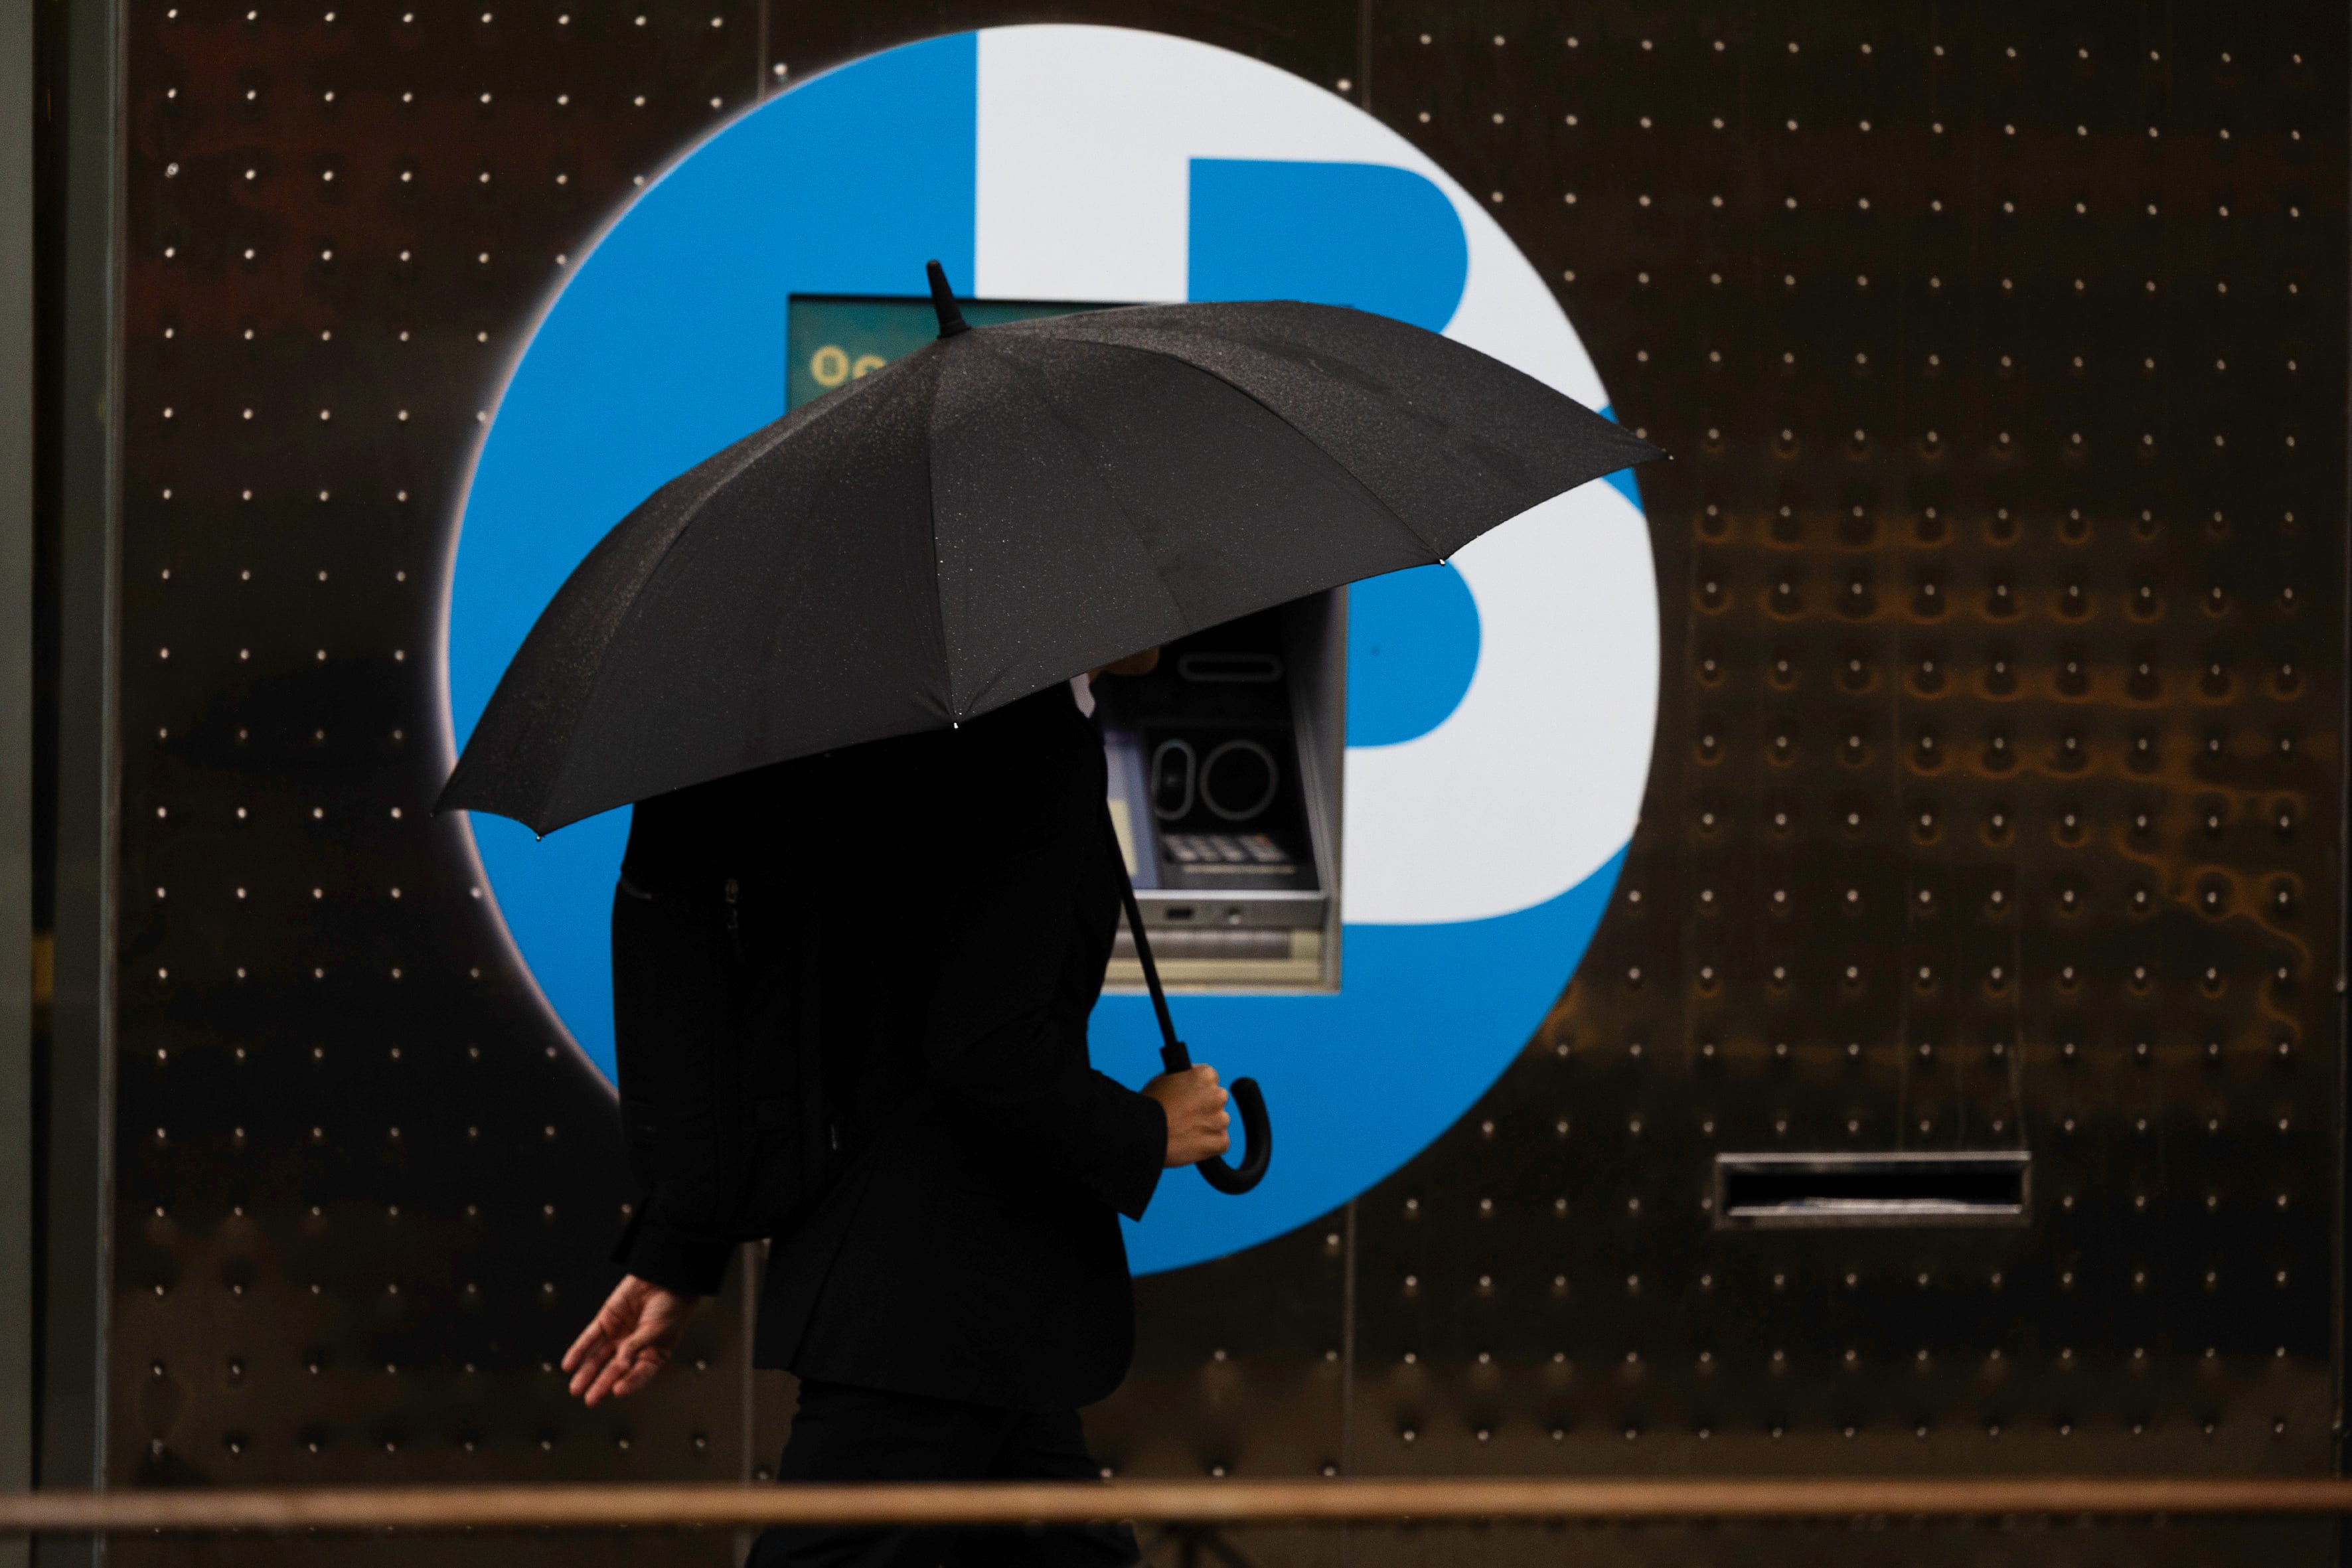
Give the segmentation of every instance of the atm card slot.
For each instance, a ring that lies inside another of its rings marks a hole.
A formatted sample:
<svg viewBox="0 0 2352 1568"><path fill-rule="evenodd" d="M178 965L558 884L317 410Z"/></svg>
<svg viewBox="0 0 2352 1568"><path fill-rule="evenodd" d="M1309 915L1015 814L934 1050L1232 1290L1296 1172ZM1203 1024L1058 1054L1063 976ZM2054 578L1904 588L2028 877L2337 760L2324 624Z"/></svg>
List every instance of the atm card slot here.
<svg viewBox="0 0 2352 1568"><path fill-rule="evenodd" d="M1279 929L1223 929L1173 930L1152 926L1152 945L1156 957L1170 960L1190 958L1287 960L1294 956L1296 932ZM1131 936L1122 923L1114 940L1113 959L1132 960L1136 954Z"/></svg>

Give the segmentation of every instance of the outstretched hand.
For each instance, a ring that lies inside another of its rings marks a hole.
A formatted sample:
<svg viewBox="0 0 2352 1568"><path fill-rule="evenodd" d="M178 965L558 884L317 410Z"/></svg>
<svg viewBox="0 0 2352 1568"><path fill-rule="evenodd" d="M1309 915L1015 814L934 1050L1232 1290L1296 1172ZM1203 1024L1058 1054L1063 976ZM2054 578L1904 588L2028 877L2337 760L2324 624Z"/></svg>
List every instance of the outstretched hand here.
<svg viewBox="0 0 2352 1568"><path fill-rule="evenodd" d="M593 1407L607 1397L624 1397L646 1385L667 1362L699 1298L677 1294L630 1274L616 1286L598 1313L566 1352L561 1366L572 1375L568 1391Z"/></svg>

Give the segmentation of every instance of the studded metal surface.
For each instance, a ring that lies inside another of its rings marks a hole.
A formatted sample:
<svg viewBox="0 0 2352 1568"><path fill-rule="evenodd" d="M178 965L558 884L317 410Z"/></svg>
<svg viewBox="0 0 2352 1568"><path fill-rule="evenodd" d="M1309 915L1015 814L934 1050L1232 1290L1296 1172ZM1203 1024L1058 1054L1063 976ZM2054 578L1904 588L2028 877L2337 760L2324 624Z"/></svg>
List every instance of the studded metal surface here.
<svg viewBox="0 0 2352 1568"><path fill-rule="evenodd" d="M628 1195L610 1097L551 1031L488 918L461 834L426 816L442 765L432 667L449 524L480 416L532 307L599 215L753 83L751 13L335 5L299 7L199 3L131 7L120 1120L110 1471L119 1484L734 1477L742 1470L742 1339L731 1293L690 1331L673 1387L591 1414L567 1400L554 1362L611 1282L604 1259ZM699 1537L668 1550L707 1559Z"/></svg>
<svg viewBox="0 0 2352 1568"><path fill-rule="evenodd" d="M1367 1469L2326 1470L2331 1455L2343 602L2343 25L2319 11L2179 16L2162 29L2052 11L1755 13L1737 26L1611 11L1553 26L1525 7L1383 15L1371 74L1379 110L1427 142L1557 280L1624 417L1679 457L1644 476L1664 612L1666 677L1652 785L1614 907L1549 1026L1477 1113L1362 1201L1356 1457ZM2026 1229L1730 1233L1715 1228L1706 1174L1716 1152L2021 1147L2035 1156L2036 1214Z"/></svg>
<svg viewBox="0 0 2352 1568"><path fill-rule="evenodd" d="M2322 1473L2334 1458L2344 634L2347 19L2327 7L1558 7L1377 3L1253 13L1105 3L1053 16L1156 26L1255 53L1364 102L1476 191L1557 289L1626 420L1678 457L1644 475L1666 640L1653 784L1613 907L1550 1020L1472 1116L1354 1207L1240 1258L1145 1282L1137 1373L1092 1419L1100 1457L1121 1473L2168 1470ZM609 1099L551 1032L487 910L460 836L425 816L442 766L430 660L452 517L486 402L568 258L645 174L777 82L917 36L1039 15L999 5L659 6L571 0L139 0L130 6L120 1142L110 1464L117 1484L733 1477L772 1462L789 1380L747 1377L733 1291L694 1331L687 1373L614 1410L581 1412L546 1367L600 1296L625 1189ZM1716 1152L2027 1147L2036 1210L2021 1229L1726 1233L1704 1206ZM1650 1560L2076 1561L2092 1550L2073 1524L1931 1529L1268 1532L1252 1542L1267 1561ZM724 1559L722 1539L367 1546L383 1557ZM2229 1561L2210 1531L2124 1528L2098 1537L2100 1562ZM2320 1534L2279 1525L2261 1550L2317 1562Z"/></svg>

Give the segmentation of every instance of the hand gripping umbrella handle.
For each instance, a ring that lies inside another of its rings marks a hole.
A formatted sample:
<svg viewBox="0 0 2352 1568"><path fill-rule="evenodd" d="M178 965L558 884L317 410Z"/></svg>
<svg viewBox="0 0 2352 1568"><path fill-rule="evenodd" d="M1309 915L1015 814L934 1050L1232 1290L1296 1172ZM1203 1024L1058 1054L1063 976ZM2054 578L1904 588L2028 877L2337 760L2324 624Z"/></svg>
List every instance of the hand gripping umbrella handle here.
<svg viewBox="0 0 2352 1568"><path fill-rule="evenodd" d="M1271 1155L1270 1123L1263 1094L1254 1078L1234 1079L1228 1089L1240 1115L1244 1132L1244 1154L1239 1166L1231 1165L1221 1156L1210 1156L1194 1166L1211 1186L1226 1194L1243 1194L1257 1185L1265 1173ZM1171 1013L1144 930L1139 903L1126 868L1124 853L1114 834L1110 851L1118 878L1128 923L1151 997L1163 1043L1160 1055L1165 1073L1186 1071L1193 1065L1184 1044L1176 1036Z"/></svg>

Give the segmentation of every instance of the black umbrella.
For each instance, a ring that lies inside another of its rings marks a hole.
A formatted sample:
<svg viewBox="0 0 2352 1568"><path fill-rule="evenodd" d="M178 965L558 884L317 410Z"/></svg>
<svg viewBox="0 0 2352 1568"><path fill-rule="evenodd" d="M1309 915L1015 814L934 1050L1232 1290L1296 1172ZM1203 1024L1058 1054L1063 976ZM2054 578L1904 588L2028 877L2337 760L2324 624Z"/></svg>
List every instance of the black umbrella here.
<svg viewBox="0 0 2352 1568"><path fill-rule="evenodd" d="M663 486L609 531L558 590L494 689L436 805L506 815L541 832L666 791L848 744L958 723L1140 649L1346 582L1444 560L1482 532L1570 488L1659 455L1657 449L1528 376L1425 330L1350 309L1284 301L1115 308L968 331L934 261L939 341L745 437Z"/></svg>
<svg viewBox="0 0 2352 1568"><path fill-rule="evenodd" d="M505 815L541 832L669 790L839 746L961 722L1139 649L1356 579L1441 561L1487 530L1566 489L1659 454L1656 448L1525 374L1421 328L1349 309L1284 301L1120 308L967 330L933 263L940 340L741 439L663 486L612 529L557 591L492 693L436 805Z"/></svg>

